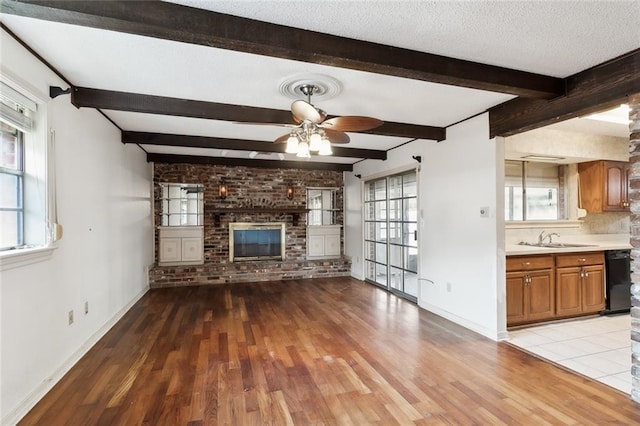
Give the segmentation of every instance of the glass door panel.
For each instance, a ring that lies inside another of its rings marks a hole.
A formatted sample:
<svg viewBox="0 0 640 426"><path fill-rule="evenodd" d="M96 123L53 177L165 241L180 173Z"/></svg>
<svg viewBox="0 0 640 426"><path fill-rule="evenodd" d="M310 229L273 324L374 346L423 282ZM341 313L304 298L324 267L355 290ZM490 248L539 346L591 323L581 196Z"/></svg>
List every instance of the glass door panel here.
<svg viewBox="0 0 640 426"><path fill-rule="evenodd" d="M418 267L417 226L418 211L417 206L417 183L415 171L365 183L364 218L365 258L365 275L366 279L385 287L389 290L400 293L410 299L417 299L417 271Z"/></svg>

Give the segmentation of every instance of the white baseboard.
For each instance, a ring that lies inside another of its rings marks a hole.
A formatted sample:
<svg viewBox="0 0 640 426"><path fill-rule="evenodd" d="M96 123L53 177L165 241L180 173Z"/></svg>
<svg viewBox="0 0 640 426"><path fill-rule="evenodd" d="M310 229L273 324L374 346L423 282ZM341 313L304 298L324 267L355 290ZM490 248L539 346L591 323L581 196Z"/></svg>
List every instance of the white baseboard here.
<svg viewBox="0 0 640 426"><path fill-rule="evenodd" d="M361 281L364 281L364 277L360 274L356 274L352 269L351 273L351 277Z"/></svg>
<svg viewBox="0 0 640 426"><path fill-rule="evenodd" d="M502 332L498 332L498 341L504 341L509 339L509 335L508 331L500 331Z"/></svg>
<svg viewBox="0 0 640 426"><path fill-rule="evenodd" d="M499 333L495 330L491 330L476 323L463 318L433 305L424 303L418 305L422 308L462 326L482 335L494 341L501 340L501 333Z"/></svg>
<svg viewBox="0 0 640 426"><path fill-rule="evenodd" d="M98 330L85 341L77 351L73 354L49 377L44 380L41 385L35 389L14 409L10 412L1 420L0 424L10 426L16 425L60 380L109 330L114 326L149 289L148 283L145 288L120 310Z"/></svg>

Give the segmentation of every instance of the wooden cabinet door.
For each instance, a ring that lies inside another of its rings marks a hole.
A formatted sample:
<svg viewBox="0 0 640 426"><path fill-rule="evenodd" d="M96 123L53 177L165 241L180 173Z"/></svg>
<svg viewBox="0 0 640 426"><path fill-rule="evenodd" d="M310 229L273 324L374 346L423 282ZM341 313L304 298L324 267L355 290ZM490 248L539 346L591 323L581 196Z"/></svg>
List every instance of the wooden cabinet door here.
<svg viewBox="0 0 640 426"><path fill-rule="evenodd" d="M582 267L566 267L556 269L556 312L557 316L563 316L576 315L582 313L582 300L581 296L582 278Z"/></svg>
<svg viewBox="0 0 640 426"><path fill-rule="evenodd" d="M604 265L595 265L583 267L583 280L581 300L582 310L583 313L593 313L602 311L605 307L605 297L604 284L605 280L604 275Z"/></svg>
<svg viewBox="0 0 640 426"><path fill-rule="evenodd" d="M506 300L507 322L508 326L526 321L525 300L525 272L508 272L506 275Z"/></svg>
<svg viewBox="0 0 640 426"><path fill-rule="evenodd" d="M527 317L527 321L546 319L554 317L555 313L555 292L554 277L551 270L544 270L542 271L536 271L528 272L529 280L525 294Z"/></svg>
<svg viewBox="0 0 640 426"><path fill-rule="evenodd" d="M604 188L603 211L624 211L628 210L627 190L627 184L628 180L627 175L627 163L606 161L604 164Z"/></svg>

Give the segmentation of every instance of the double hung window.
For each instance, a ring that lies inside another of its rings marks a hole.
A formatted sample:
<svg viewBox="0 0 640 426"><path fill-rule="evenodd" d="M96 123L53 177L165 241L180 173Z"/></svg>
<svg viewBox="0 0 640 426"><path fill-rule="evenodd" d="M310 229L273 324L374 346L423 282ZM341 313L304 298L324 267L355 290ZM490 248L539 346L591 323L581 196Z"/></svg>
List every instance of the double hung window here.
<svg viewBox="0 0 640 426"><path fill-rule="evenodd" d="M24 233L23 224L24 218L23 195L24 168L23 157L23 132L5 123L0 123L1 141L0 176L0 222L2 226L2 232L0 236L0 250L22 246L24 242Z"/></svg>
<svg viewBox="0 0 640 426"><path fill-rule="evenodd" d="M43 246L47 243L46 230L46 204L47 190L45 173L46 169L46 137L44 121L44 113L33 100L0 80L0 252L27 247Z"/></svg>

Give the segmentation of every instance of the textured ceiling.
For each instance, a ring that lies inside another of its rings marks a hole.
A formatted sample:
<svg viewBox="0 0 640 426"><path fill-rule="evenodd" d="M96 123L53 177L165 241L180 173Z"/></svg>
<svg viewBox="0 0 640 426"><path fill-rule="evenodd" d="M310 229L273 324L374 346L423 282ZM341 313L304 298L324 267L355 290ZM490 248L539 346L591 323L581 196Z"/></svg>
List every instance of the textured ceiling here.
<svg viewBox="0 0 640 426"><path fill-rule="evenodd" d="M486 1L405 1L401 0L373 1L283 1L264 0L244 1L216 1L180 0L171 2L268 22L462 59L559 77L568 76L637 48L640 42L640 0L594 1Z"/></svg>
<svg viewBox="0 0 640 426"><path fill-rule="evenodd" d="M292 100L278 91L282 81L293 76L326 75L338 80L342 87L341 93L330 99L317 100L316 105L333 115L367 115L389 122L445 127L511 99L513 95L452 86L215 48L4 14L0 14L0 21L70 80L75 86L285 110L289 109ZM559 77L565 77L640 47L640 1L594 2L560 1L529 2L373 1L178 1L171 2L233 15L456 58ZM288 130L282 127L257 126L212 120L106 110L106 114L123 130L263 141L266 145ZM143 145L147 152L266 159L268 154L249 155L249 151L170 147ZM352 133L349 148L387 150L407 142L409 138ZM314 157L311 161L354 163L357 159L358 158ZM282 158L275 153L267 157L274 159Z"/></svg>

